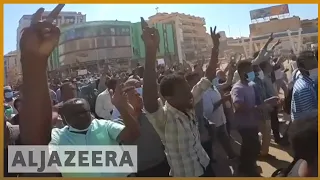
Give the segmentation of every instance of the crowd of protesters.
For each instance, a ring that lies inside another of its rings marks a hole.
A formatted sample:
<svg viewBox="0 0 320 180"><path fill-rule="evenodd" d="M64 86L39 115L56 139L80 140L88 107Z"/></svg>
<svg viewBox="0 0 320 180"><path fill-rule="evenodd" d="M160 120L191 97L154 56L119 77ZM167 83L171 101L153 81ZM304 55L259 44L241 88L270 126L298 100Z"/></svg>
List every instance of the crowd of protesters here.
<svg viewBox="0 0 320 180"><path fill-rule="evenodd" d="M220 35L210 28L213 45L211 58L203 71L204 62L200 62L192 67L174 66L175 67L157 66L156 56L160 40L158 30L150 27L141 17L142 37L146 50L145 64L134 69L132 73L113 74L107 65L99 76L86 76L49 83L47 76L47 60L59 41L60 29L52 24L64 5L59 4L45 20L41 22L41 15L45 9L41 8L33 15L31 26L24 29L20 42L23 82L17 94L8 86L4 88L5 117L5 176L17 177L30 176L88 177L217 177L216 173L212 167L216 160L212 142L217 140L226 153L228 160L237 164L237 176L260 177L257 162L259 158L270 158L269 149L272 131L275 142L282 146L290 146L293 153L293 162L287 167L280 167L272 176L316 177L318 173L318 108L317 104L318 94L317 84L318 80L318 51L304 51L297 55L276 57L273 53L280 40L270 49L269 45L274 39L272 34L263 48L247 59L236 56L231 57L226 68L220 69L218 60ZM138 172L133 174L113 173L74 173L46 174L8 173L7 156L7 145L47 145L51 147L58 145L138 145ZM279 111L290 116L290 126L282 134L279 129ZM233 138L231 134L234 130L241 136L241 148L239 154L232 145ZM291 77L286 76L287 69L283 67L284 60L293 63ZM284 96L280 96L280 88Z"/></svg>

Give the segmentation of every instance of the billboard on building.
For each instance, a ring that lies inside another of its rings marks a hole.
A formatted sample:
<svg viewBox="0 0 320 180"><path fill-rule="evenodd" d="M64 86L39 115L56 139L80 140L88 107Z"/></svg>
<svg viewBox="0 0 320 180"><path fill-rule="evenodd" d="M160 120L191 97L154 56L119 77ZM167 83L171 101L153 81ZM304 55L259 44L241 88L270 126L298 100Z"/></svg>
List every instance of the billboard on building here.
<svg viewBox="0 0 320 180"><path fill-rule="evenodd" d="M250 11L250 16L252 21L253 20L263 18L269 17L271 16L275 16L283 14L287 14L289 13L289 9L288 4L284 4L282 5L272 6L270 7L259 9L254 10Z"/></svg>

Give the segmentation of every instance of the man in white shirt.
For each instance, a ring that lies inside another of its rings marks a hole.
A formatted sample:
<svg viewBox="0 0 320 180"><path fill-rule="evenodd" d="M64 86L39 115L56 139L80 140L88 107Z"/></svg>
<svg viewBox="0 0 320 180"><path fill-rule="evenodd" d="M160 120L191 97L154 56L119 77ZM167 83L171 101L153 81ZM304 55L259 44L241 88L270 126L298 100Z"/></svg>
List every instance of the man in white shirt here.
<svg viewBox="0 0 320 180"><path fill-rule="evenodd" d="M107 120L111 120L112 118L112 112L114 108L114 106L111 101L111 97L109 91L113 89L112 87L108 87L108 88L98 95L96 102L95 109L96 114L101 118ZM108 85L115 84L116 84L116 81L115 79L112 79L108 81ZM115 83L111 83L110 81L114 81Z"/></svg>
<svg viewBox="0 0 320 180"><path fill-rule="evenodd" d="M227 131L226 124L226 119L223 107L223 103L229 99L230 99L230 95L226 95L222 97L220 93L217 88L213 86L206 91L203 96L203 100L204 114L207 119L216 126L216 133L218 140L227 154L229 159L233 159L237 156L236 155L232 147L230 142L230 138Z"/></svg>

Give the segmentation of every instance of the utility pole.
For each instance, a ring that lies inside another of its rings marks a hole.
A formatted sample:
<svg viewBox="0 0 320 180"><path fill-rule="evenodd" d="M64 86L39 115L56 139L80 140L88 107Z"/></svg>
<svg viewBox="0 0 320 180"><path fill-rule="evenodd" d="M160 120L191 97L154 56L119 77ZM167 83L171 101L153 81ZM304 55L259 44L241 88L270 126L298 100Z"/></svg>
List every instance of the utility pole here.
<svg viewBox="0 0 320 180"><path fill-rule="evenodd" d="M157 13L159 12L159 7L157 7L155 8Z"/></svg>

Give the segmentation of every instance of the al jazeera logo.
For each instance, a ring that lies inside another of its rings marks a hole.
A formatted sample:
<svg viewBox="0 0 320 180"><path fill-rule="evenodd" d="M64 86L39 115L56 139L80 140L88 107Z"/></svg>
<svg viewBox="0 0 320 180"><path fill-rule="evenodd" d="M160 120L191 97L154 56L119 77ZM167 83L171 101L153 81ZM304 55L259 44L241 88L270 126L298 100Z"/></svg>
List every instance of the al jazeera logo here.
<svg viewBox="0 0 320 180"><path fill-rule="evenodd" d="M137 146L117 146L119 145L111 146L48 146L15 146L8 146L8 169L9 173L133 173L137 172Z"/></svg>

